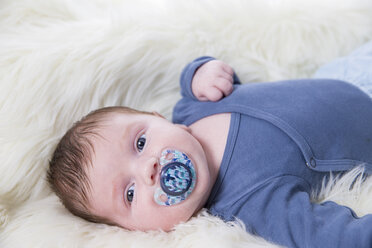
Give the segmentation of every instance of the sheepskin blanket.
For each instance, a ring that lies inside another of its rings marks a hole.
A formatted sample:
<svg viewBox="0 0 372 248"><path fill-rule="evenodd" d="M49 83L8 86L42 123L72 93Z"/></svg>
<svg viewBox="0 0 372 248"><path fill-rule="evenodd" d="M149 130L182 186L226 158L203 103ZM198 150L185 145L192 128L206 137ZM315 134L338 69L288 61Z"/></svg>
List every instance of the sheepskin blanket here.
<svg viewBox="0 0 372 248"><path fill-rule="evenodd" d="M239 221L225 223L203 211L186 223L179 224L172 232L131 232L114 227L89 223L71 215L49 189L45 179L48 162L59 139L72 124L90 111L101 107L113 105L124 105L144 110L155 110L170 118L172 107L180 97L178 79L184 65L200 55L210 55L223 60L232 65L243 82L259 82L304 77L310 77L319 66L339 56L343 56L372 38L372 1L368 0L209 0L159 0L155 1L99 0L1 0L0 5L0 228L0 247L198 247L278 247L265 240L247 233ZM371 179L357 181L352 189L348 186L363 172L355 170L345 176L332 181L313 197L317 201L333 200L351 207L360 215L372 212Z"/></svg>

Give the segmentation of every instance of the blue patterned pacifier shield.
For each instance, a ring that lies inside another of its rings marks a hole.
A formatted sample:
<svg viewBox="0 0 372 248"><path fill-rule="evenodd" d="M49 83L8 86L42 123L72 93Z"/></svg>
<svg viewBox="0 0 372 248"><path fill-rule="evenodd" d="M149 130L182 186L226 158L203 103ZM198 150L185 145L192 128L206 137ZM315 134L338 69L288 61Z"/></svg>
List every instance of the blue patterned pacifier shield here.
<svg viewBox="0 0 372 248"><path fill-rule="evenodd" d="M194 167L191 161L186 154L176 150L166 149L168 150L163 151L160 160L161 169L160 176L160 187L155 190L154 198L156 202L160 205L170 206L179 203L184 200L190 195L193 190L195 186L196 179L196 175Z"/></svg>

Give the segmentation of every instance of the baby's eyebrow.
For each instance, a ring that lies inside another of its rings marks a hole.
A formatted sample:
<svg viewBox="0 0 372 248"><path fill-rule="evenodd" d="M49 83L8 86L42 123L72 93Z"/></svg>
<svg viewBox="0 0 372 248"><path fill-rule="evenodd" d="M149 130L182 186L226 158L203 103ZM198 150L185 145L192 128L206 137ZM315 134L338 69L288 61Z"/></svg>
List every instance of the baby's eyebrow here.
<svg viewBox="0 0 372 248"><path fill-rule="evenodd" d="M112 182L111 198L113 202L116 207L115 208L120 212L123 208L124 206L127 210L128 207L123 197L123 192L124 194L125 187L122 187L122 185L118 180L114 180L114 182Z"/></svg>
<svg viewBox="0 0 372 248"><path fill-rule="evenodd" d="M134 124L136 123L131 123L127 125L121 135L122 139L120 140L127 140L133 138L131 137L135 135L135 134L132 133L135 131L137 125Z"/></svg>
<svg viewBox="0 0 372 248"><path fill-rule="evenodd" d="M133 128L133 125L129 125L127 126L126 126L124 131L121 136L125 139L127 136L128 138L128 136L131 132Z"/></svg>
<svg viewBox="0 0 372 248"><path fill-rule="evenodd" d="M111 195L112 197L110 198L114 199L118 198L118 188L117 183L113 183L112 192L111 190Z"/></svg>

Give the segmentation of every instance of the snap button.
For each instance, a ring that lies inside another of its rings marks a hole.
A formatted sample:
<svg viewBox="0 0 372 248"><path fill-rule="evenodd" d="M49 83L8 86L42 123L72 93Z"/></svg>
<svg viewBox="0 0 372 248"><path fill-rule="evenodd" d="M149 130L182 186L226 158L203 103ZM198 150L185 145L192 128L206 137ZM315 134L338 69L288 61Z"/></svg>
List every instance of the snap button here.
<svg viewBox="0 0 372 248"><path fill-rule="evenodd" d="M306 164L308 167L315 168L316 166L316 162L314 158L310 158L310 163L306 162Z"/></svg>

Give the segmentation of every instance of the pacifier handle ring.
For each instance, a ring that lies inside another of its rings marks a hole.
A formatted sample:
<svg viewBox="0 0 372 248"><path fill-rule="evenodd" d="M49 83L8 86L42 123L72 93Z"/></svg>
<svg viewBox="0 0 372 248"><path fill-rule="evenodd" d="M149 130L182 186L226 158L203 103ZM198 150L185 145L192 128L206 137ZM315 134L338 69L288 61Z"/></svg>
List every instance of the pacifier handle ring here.
<svg viewBox="0 0 372 248"><path fill-rule="evenodd" d="M179 192L174 192L168 189L168 188L163 180L163 178L167 175L165 175L167 171L170 167L179 166L185 169L189 174L191 178L192 174L192 173L190 168L184 164L179 162L171 162L163 167L161 171L161 174L160 179L161 177L160 183L162 190L166 193L172 196L178 196L183 194L188 191L191 185L192 181L193 180L188 180L188 183L185 189Z"/></svg>

